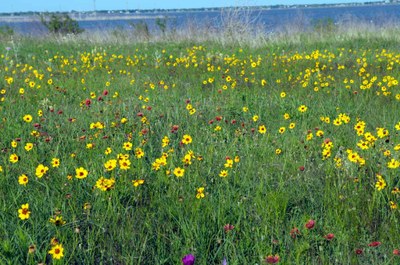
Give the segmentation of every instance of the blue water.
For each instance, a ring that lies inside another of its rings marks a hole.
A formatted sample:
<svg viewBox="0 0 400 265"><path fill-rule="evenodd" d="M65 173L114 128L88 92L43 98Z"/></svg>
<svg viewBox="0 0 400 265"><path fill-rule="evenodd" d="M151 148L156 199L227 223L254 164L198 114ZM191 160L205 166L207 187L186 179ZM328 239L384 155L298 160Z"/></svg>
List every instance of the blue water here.
<svg viewBox="0 0 400 265"><path fill-rule="evenodd" d="M287 25L293 25L304 28L307 28L318 20L331 19L336 23L352 21L368 23L379 26L386 23L400 22L400 5L391 4L389 5L375 5L353 6L341 7L299 8L276 9L264 10L258 10L243 13L242 16L249 16L255 24L261 24L267 32L279 31ZM79 21L79 25L87 31L125 29L132 29L132 23L137 23L142 20L148 24L150 31L154 31L158 30L156 23L156 17L166 17L168 29L179 29L187 27L189 24L212 28L217 28L221 26L226 18L227 14L220 11L193 11L191 12L166 12L135 14L144 17L136 19L126 19ZM47 30L38 20L34 22L0 22L0 26L8 25L13 28L15 32L22 34L46 34ZM115 14L109 14L110 17Z"/></svg>

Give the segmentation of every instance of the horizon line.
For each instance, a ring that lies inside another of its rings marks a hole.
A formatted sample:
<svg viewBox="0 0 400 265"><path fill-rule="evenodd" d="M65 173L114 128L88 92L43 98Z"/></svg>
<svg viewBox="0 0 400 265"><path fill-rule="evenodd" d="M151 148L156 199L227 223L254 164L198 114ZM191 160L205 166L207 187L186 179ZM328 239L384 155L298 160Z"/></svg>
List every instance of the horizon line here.
<svg viewBox="0 0 400 265"><path fill-rule="evenodd" d="M29 13L85 13L108 12L134 12L169 11L174 11L181 10L185 11L190 10L214 10L236 8L255 8L253 9L262 8L284 8L307 7L332 6L342 6L365 5L383 5L400 4L400 0L395 0L394 2L378 1L355 2L347 3L334 3L312 4L284 4L266 5L244 6L233 6L211 7L204 7L182 8L163 8L141 9L105 9L93 10L79 11L75 10L63 11L26 11L4 12L0 12L0 15L11 15Z"/></svg>

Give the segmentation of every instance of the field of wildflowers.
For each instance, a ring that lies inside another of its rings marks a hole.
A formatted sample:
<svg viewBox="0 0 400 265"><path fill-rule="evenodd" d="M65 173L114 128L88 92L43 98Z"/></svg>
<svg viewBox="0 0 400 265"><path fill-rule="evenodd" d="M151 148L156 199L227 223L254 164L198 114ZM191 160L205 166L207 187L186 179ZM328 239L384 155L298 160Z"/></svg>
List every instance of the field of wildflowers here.
<svg viewBox="0 0 400 265"><path fill-rule="evenodd" d="M283 47L276 45L254 48L239 45L221 46L213 44L163 43L124 45L55 44L49 41L21 41L18 46L8 47L6 42L0 44L0 108L1 112L0 173L0 263L6 264L319 264L400 264L399 210L400 196L399 172L400 162L400 91L398 81L400 74L400 49L382 40L377 48L351 42L331 44Z"/></svg>

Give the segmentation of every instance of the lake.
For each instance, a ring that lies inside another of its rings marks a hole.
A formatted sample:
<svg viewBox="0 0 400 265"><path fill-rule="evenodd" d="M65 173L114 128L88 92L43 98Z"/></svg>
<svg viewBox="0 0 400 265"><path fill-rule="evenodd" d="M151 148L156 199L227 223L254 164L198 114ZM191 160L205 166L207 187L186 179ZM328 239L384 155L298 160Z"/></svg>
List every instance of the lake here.
<svg viewBox="0 0 400 265"><path fill-rule="evenodd" d="M331 7L311 7L297 8L265 9L246 11L240 13L234 14L228 11L201 11L161 12L124 14L83 14L78 17L74 16L78 21L80 26L87 31L124 29L132 28L132 25L141 21L147 24L151 32L158 30L156 23L157 18L166 18L168 29L181 29L191 25L218 28L231 18L238 17L262 26L268 32L278 31L288 26L295 26L299 28L306 28L319 21L330 19L335 23L352 22L360 22L367 23L379 26L392 23L398 23L400 20L400 4L386 4L384 5L339 6ZM0 22L0 26L8 25L13 28L16 33L23 34L39 35L48 33L46 29L41 23L37 16L33 21L15 21L11 18L6 22Z"/></svg>

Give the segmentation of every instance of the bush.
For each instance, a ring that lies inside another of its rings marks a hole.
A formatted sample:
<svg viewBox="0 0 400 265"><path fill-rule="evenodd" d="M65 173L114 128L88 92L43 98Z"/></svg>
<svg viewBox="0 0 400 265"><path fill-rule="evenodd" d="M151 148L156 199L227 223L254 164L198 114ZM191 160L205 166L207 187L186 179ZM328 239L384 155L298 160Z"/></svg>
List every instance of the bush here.
<svg viewBox="0 0 400 265"><path fill-rule="evenodd" d="M133 28L134 29L134 33L135 37L139 39L143 38L148 41L150 37L150 34L148 26L146 22L142 20L140 20L140 21L136 23L132 23L132 21L130 24Z"/></svg>
<svg viewBox="0 0 400 265"><path fill-rule="evenodd" d="M158 28L161 30L162 34L165 34L167 26L167 20L164 16L164 18L156 18L156 21L155 22Z"/></svg>
<svg viewBox="0 0 400 265"><path fill-rule="evenodd" d="M9 27L11 26L5 25L4 26L0 26L0 41L3 41L11 39L9 38L13 36L14 36L14 32L13 28Z"/></svg>
<svg viewBox="0 0 400 265"><path fill-rule="evenodd" d="M0 35L3 36L9 36L14 35L14 31L13 28L7 25L3 25L5 26L0 26Z"/></svg>
<svg viewBox="0 0 400 265"><path fill-rule="evenodd" d="M78 34L84 31L85 30L81 29L77 21L72 19L68 14L52 14L48 15L41 15L41 21L44 26L48 29L50 33L61 34Z"/></svg>
<svg viewBox="0 0 400 265"><path fill-rule="evenodd" d="M331 33L337 30L337 26L335 24L334 20L331 18L322 18L324 19L319 19L315 21L313 21L313 26L314 30L319 32L322 33Z"/></svg>

